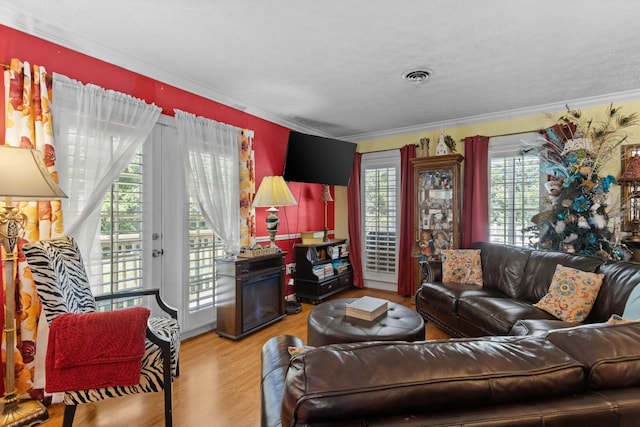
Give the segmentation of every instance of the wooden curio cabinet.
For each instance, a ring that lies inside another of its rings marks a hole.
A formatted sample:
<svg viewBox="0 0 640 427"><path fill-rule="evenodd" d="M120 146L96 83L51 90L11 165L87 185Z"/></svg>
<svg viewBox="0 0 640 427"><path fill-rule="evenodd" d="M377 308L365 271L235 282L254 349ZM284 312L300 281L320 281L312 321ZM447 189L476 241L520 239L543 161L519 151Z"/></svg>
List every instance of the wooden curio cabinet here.
<svg viewBox="0 0 640 427"><path fill-rule="evenodd" d="M417 158L413 159L415 199L415 239L420 248L420 254L416 258L416 268L419 272L416 276L416 289L428 275L424 272L439 261L442 249L460 248L460 229L462 198L461 164L463 157L460 153L436 156Z"/></svg>

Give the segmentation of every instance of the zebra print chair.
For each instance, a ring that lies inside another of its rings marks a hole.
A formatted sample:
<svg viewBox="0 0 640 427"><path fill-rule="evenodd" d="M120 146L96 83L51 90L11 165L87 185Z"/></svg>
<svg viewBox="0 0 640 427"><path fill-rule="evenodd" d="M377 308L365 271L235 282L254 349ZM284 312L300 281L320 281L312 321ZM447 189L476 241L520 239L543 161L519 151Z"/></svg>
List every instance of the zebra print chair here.
<svg viewBox="0 0 640 427"><path fill-rule="evenodd" d="M96 301L125 299L133 297L154 297L160 309L163 313L161 317L150 316L147 326L145 353L143 358L139 384L132 386L70 391L64 393L65 406L63 427L71 427L77 405L135 393L164 391L165 417L165 427L172 427L172 379L179 374L178 359L180 339L180 330L177 319L177 311L164 303L157 289L117 293L95 297L92 294L80 252L74 239L69 236L55 239L28 243L23 246L23 252L29 265L38 293L43 305L43 311L49 325L57 315L65 313L88 313L96 311Z"/></svg>

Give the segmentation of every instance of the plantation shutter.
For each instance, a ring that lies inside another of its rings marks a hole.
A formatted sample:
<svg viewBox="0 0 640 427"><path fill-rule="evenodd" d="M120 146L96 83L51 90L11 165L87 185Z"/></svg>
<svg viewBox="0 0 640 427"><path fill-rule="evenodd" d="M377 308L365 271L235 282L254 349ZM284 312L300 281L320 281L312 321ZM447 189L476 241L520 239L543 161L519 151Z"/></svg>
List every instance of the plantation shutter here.
<svg viewBox="0 0 640 427"><path fill-rule="evenodd" d="M490 139L489 150L489 162L490 198L489 202L490 242L503 243L521 246L528 246L531 240L535 240L535 232L529 228L534 225L532 221L533 216L540 212L544 203L541 183L545 181L540 171L540 161L536 154L523 155L522 150L525 145L530 144L541 137L536 133L527 133Z"/></svg>
<svg viewBox="0 0 640 427"><path fill-rule="evenodd" d="M399 206L399 182L400 178L399 157L397 150L391 152L377 153L362 156L362 199L363 273L365 280L369 279L383 282L396 283L397 269Z"/></svg>

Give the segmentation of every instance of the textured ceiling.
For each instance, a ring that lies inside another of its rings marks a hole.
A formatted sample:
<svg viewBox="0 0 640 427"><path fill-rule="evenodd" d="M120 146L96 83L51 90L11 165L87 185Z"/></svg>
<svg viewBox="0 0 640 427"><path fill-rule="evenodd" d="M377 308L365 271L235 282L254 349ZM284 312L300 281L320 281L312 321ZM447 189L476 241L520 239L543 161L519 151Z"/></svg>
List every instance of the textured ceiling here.
<svg viewBox="0 0 640 427"><path fill-rule="evenodd" d="M99 2L71 0L0 0L0 23L40 37L297 130L352 140L378 134L502 115L544 106L607 96L640 98L640 2L636 0L401 0L178 0L112 0ZM426 67L434 71L427 84L415 85L400 78L407 70Z"/></svg>

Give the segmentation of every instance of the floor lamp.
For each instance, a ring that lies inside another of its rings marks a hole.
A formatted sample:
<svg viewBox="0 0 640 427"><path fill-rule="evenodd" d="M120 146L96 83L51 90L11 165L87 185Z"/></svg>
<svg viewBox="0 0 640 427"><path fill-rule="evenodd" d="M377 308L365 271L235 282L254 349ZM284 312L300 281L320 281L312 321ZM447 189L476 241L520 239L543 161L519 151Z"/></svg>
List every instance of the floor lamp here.
<svg viewBox="0 0 640 427"><path fill-rule="evenodd" d="M5 252L5 313L4 330L6 338L6 390L1 404L0 427L31 426L42 423L49 418L47 410L39 400L20 400L15 389L15 371L14 358L15 336L15 281L14 268L17 242L22 237L28 218L13 204L13 200L34 201L54 200L67 197L52 178L42 160L41 154L37 150L0 145L0 197L5 197L4 206L0 211L0 239Z"/></svg>
<svg viewBox="0 0 640 427"><path fill-rule="evenodd" d="M329 239L328 234L329 230L328 225L328 203L333 201L332 197L330 193L330 189L329 185L323 185L322 194L321 192L320 201L324 202L324 230L323 241L328 243Z"/></svg>
<svg viewBox="0 0 640 427"><path fill-rule="evenodd" d="M254 207L270 207L266 210L271 214L266 219L266 226L270 239L270 248L276 248L275 239L280 221L277 215L278 210L275 206L292 206L298 204L282 176L265 176L262 180L254 199L253 204Z"/></svg>

